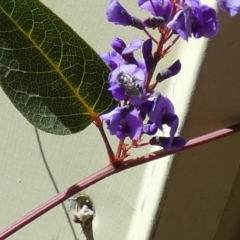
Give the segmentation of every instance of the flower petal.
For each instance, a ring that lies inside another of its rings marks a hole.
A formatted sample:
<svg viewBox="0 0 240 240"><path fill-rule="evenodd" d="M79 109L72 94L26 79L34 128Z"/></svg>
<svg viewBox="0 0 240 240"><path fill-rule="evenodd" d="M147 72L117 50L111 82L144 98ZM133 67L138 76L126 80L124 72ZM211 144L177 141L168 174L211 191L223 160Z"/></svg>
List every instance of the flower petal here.
<svg viewBox="0 0 240 240"><path fill-rule="evenodd" d="M136 109L135 109L127 115L126 119L126 123L129 130L129 137L133 140L138 140L140 138L142 131L142 126L143 122Z"/></svg>
<svg viewBox="0 0 240 240"><path fill-rule="evenodd" d="M111 22L115 24L119 24L124 26L128 26L131 25L132 22L131 21L132 17L131 16L126 10L118 1L119 0L110 0L108 5L106 13L106 17L109 22Z"/></svg>
<svg viewBox="0 0 240 240"><path fill-rule="evenodd" d="M153 135L156 134L158 129L156 123L149 123L151 124L147 124L143 125L142 132L149 135Z"/></svg>
<svg viewBox="0 0 240 240"><path fill-rule="evenodd" d="M163 116L168 113L174 113L174 107L172 103L169 98L165 97L166 96L161 95L158 100L156 104L156 106L153 111L149 112L148 115L151 122L155 122L156 123L158 128L161 130L163 129L162 126L164 124L163 121Z"/></svg>
<svg viewBox="0 0 240 240"><path fill-rule="evenodd" d="M118 101L121 101L127 98L127 94L126 96L124 89L117 83L113 85L107 90L111 91L113 98Z"/></svg>
<svg viewBox="0 0 240 240"><path fill-rule="evenodd" d="M172 113L166 113L163 117L163 124L165 124L171 128L170 131L170 139L169 144L171 145L177 130L179 122L179 119L177 115Z"/></svg>
<svg viewBox="0 0 240 240"><path fill-rule="evenodd" d="M192 31L195 38L205 37L207 38L211 38L215 36L218 33L219 29L219 24L216 17L216 11L212 8L206 5L202 5L199 9L200 13L197 15L194 14L194 20L192 26Z"/></svg>
<svg viewBox="0 0 240 240"><path fill-rule="evenodd" d="M122 39L118 38L114 38L111 42L111 45L114 50L120 54L122 54L123 49L126 48L126 44L125 43Z"/></svg>
<svg viewBox="0 0 240 240"><path fill-rule="evenodd" d="M117 25L119 24L125 26L132 26L141 30L145 29L144 28L144 26L141 20L140 19L129 14L125 8L117 1L119 0L109 0L109 2L106 13L106 17L108 21L113 23Z"/></svg>
<svg viewBox="0 0 240 240"><path fill-rule="evenodd" d="M151 0L153 1L145 0L138 0L138 5L143 9L149 12L154 16L158 16L162 17L167 21L171 13L172 9L172 5L170 0Z"/></svg>
<svg viewBox="0 0 240 240"><path fill-rule="evenodd" d="M108 123L108 128L110 132L111 135L115 135L119 125L122 119L123 118L121 114L122 110L122 108L120 107L118 107L116 108L110 112L105 114L103 114L99 117L103 120L106 121L107 125Z"/></svg>
<svg viewBox="0 0 240 240"><path fill-rule="evenodd" d="M122 54L129 54L136 50L137 50L142 47L143 41L141 40L135 40L133 41L125 48L124 49L122 52Z"/></svg>
<svg viewBox="0 0 240 240"><path fill-rule="evenodd" d="M192 11L191 7L187 6L182 10L181 10L175 14L173 18L167 25L170 29L174 30L178 33L180 37L187 41L190 36L191 38L191 27L193 18L192 15Z"/></svg>
<svg viewBox="0 0 240 240"><path fill-rule="evenodd" d="M126 136L127 130L126 132L126 127L122 126L124 125L119 125L116 132L116 135L120 140L124 141L124 140Z"/></svg>
<svg viewBox="0 0 240 240"><path fill-rule="evenodd" d="M238 0L217 0L218 4L220 8L221 9L226 11L232 16L233 16L240 12L240 1Z"/></svg>

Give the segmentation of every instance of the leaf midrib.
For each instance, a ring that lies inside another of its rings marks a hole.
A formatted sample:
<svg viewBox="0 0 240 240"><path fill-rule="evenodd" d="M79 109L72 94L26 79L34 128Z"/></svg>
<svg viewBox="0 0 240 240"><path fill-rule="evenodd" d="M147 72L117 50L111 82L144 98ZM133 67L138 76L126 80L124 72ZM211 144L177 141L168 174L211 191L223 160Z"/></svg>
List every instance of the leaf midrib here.
<svg viewBox="0 0 240 240"><path fill-rule="evenodd" d="M38 49L42 56L46 57L45 58L54 69L59 75L61 78L67 85L73 93L75 96L82 104L86 109L89 115L93 118L95 118L97 114L93 111L93 110L84 100L78 93L74 87L70 84L67 78L62 72L59 68L49 57L37 43L32 39L31 35L28 35L20 25L14 20L12 16L7 13L2 7L0 4L0 8L5 15L12 21L19 31L20 31L24 34L26 38L30 40L34 47L36 47L36 49Z"/></svg>

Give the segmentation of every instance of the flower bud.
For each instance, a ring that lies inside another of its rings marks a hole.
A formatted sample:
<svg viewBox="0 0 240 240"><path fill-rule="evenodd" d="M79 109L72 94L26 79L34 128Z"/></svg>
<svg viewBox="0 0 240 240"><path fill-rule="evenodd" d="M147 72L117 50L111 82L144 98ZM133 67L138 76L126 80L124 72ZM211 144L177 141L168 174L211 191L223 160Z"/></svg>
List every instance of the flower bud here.
<svg viewBox="0 0 240 240"><path fill-rule="evenodd" d="M132 26L138 29L143 30L145 27L142 21L138 18L134 16L132 16L132 22L131 26Z"/></svg>
<svg viewBox="0 0 240 240"><path fill-rule="evenodd" d="M153 18L149 18L143 21L143 25L148 28L152 28L153 29L164 26L165 22L165 19L162 17L151 17Z"/></svg>
<svg viewBox="0 0 240 240"><path fill-rule="evenodd" d="M152 41L153 40L150 39L146 40L143 44L142 51L144 60L146 65L147 71L149 73L153 73L155 67L155 63L152 53Z"/></svg>
<svg viewBox="0 0 240 240"><path fill-rule="evenodd" d="M162 82L162 81L175 75L179 73L181 69L181 64L179 60L178 60L174 62L170 67L165 69L159 73L157 75L156 79L158 82Z"/></svg>
<svg viewBox="0 0 240 240"><path fill-rule="evenodd" d="M115 24L119 24L125 26L132 26L142 30L144 29L144 26L141 20L135 17L128 13L126 9L120 4L118 0L110 0L107 8L106 15L107 20Z"/></svg>
<svg viewBox="0 0 240 240"><path fill-rule="evenodd" d="M115 38L111 41L111 45L112 47L117 53L122 54L123 49L126 48L126 45L124 41L119 38Z"/></svg>

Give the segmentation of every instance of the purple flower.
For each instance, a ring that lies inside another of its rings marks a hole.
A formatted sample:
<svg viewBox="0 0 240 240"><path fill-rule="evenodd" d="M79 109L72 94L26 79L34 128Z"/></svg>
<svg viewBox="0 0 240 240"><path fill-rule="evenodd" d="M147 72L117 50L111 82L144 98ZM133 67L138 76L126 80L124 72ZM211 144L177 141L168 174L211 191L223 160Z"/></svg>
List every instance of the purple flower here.
<svg viewBox="0 0 240 240"><path fill-rule="evenodd" d="M139 116L138 111L131 105L126 105L123 107L118 107L109 113L101 115L101 119L105 121L107 125L111 135L116 135L120 140L124 140L126 136L128 136L133 140L137 140L140 138L142 131L142 124L143 124L142 120Z"/></svg>
<svg viewBox="0 0 240 240"><path fill-rule="evenodd" d="M108 21L125 26L131 25L132 19L132 17L126 10L118 1L119 0L110 0L109 3L106 13L106 18L107 16Z"/></svg>
<svg viewBox="0 0 240 240"><path fill-rule="evenodd" d="M171 128L170 131L169 136L170 134L169 141L169 148L172 144L172 142L173 140L178 127L179 121L179 119L177 115L172 113L166 113L165 115L164 113L163 120L163 124L165 124Z"/></svg>
<svg viewBox="0 0 240 240"><path fill-rule="evenodd" d="M190 0L183 3L183 10L178 11L174 16L172 20L167 24L168 27L178 33L180 37L186 40L193 34L195 38L205 37L209 38L213 37L217 34L219 30L219 26L218 22L216 18L216 11L212 8L206 5L201 6L200 1L196 0Z"/></svg>
<svg viewBox="0 0 240 240"><path fill-rule="evenodd" d="M100 56L105 63L113 70L120 66L120 65L133 64L137 65L144 70L145 70L145 65L140 62L137 61L134 57L133 52L138 49L142 47L143 41L141 40L136 40L132 41L127 47L123 40L119 38L114 38L111 42L111 46L112 46L114 50L110 52L106 53L100 54Z"/></svg>
<svg viewBox="0 0 240 240"><path fill-rule="evenodd" d="M139 105L138 107L140 111L141 111L147 114L151 112L155 111L156 107L157 104L160 97L161 97L161 93L157 92L153 92L151 95L144 99L143 100Z"/></svg>
<svg viewBox="0 0 240 240"><path fill-rule="evenodd" d="M124 118L127 113L127 110L120 107L117 107L112 111L108 113L101 115L100 118L106 122L108 126L109 131L111 135L115 135L117 130L120 123Z"/></svg>
<svg viewBox="0 0 240 240"><path fill-rule="evenodd" d="M134 140L138 140L140 137L142 133L142 127L143 123L141 117L139 115L137 110L135 108L128 116L127 114L126 121L126 126L128 130L128 134L130 138L130 139Z"/></svg>
<svg viewBox="0 0 240 240"><path fill-rule="evenodd" d="M121 55L117 54L117 52L113 50L113 51L107 53L103 53L99 55L104 62L113 70L115 69L120 65L125 64L125 62Z"/></svg>
<svg viewBox="0 0 240 240"><path fill-rule="evenodd" d="M159 96L157 100L154 97L153 100L153 105L155 100L155 107L154 104L150 112L148 112L148 116L151 122L155 122L160 130L164 130L163 129L162 125L164 124L164 117L169 116L166 114L174 114L174 107L170 99L162 95ZM149 99L150 103L151 101L151 97Z"/></svg>
<svg viewBox="0 0 240 240"><path fill-rule="evenodd" d="M171 13L172 9L172 5L170 0L151 0L153 1L147 0L138 0L138 5L143 9L149 12L154 16L157 16L162 17L166 20L164 21L168 21L168 19Z"/></svg>
<svg viewBox="0 0 240 240"><path fill-rule="evenodd" d="M188 40L189 37L191 37L191 27L193 19L191 7L187 6L182 10L178 11L174 16L173 18L167 25L170 29L175 30L179 35L179 36L185 40Z"/></svg>
<svg viewBox="0 0 240 240"><path fill-rule="evenodd" d="M107 20L115 24L119 24L125 26L132 26L142 30L144 28L143 24L141 20L129 14L126 10L118 1L119 0L110 0L107 8L106 15Z"/></svg>
<svg viewBox="0 0 240 240"><path fill-rule="evenodd" d="M127 98L127 96L125 92L125 91L122 86L118 85L120 84L116 82L116 83L111 86L108 90L112 92L111 93L114 99L118 101L121 101Z"/></svg>
<svg viewBox="0 0 240 240"><path fill-rule="evenodd" d="M207 38L211 38L215 36L218 32L219 30L219 26L218 22L216 18L216 11L212 8L206 5L202 5L200 8L199 14L194 16L194 20L192 26L192 32L195 38L205 37Z"/></svg>
<svg viewBox="0 0 240 240"><path fill-rule="evenodd" d="M122 58L125 60L126 64L133 64L138 65L138 61L134 58L133 52L141 48L141 47L143 43L143 41L141 40L133 40L130 44L123 49L122 54Z"/></svg>
<svg viewBox="0 0 240 240"><path fill-rule="evenodd" d="M160 94L161 93L154 92L153 94L149 96L148 100L146 101L139 107L140 111L147 113L148 117L149 117L150 123L148 124L143 126L143 133L145 133L151 135L156 133L156 129L159 129L163 131L163 126L164 124L170 127L170 131L167 145L160 145L162 146L166 149L171 148L172 143L174 139L178 127L179 121L178 117L174 112L174 107L171 101L166 97Z"/></svg>
<svg viewBox="0 0 240 240"><path fill-rule="evenodd" d="M116 56L116 52L114 51L110 51L112 52L103 53L99 54L99 55L104 62L108 65L110 65L111 58L115 56Z"/></svg>
<svg viewBox="0 0 240 240"><path fill-rule="evenodd" d="M233 16L240 12L240 1L238 0L217 0L218 6L219 4L220 9L227 11L231 16Z"/></svg>

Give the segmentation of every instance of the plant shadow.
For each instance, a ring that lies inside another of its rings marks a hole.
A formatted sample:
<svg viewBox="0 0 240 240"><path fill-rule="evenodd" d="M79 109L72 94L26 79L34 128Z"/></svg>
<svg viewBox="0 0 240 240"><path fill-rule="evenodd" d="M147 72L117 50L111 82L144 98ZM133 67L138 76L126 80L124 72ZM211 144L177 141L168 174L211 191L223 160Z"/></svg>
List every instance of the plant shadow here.
<svg viewBox="0 0 240 240"><path fill-rule="evenodd" d="M35 132L37 140L39 147L40 152L43 160L43 162L47 171L53 185L55 189L56 193L58 193L60 192L53 176L47 162L43 149L41 142L41 141L37 128L35 128ZM68 221L68 223L72 233L75 240L78 240L78 238L74 229L73 224L69 216L66 206L65 207L64 203L61 203L63 210Z"/></svg>

